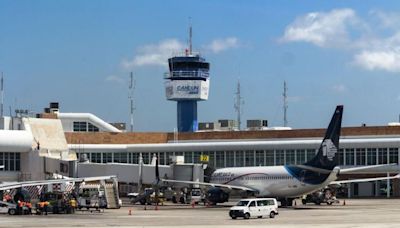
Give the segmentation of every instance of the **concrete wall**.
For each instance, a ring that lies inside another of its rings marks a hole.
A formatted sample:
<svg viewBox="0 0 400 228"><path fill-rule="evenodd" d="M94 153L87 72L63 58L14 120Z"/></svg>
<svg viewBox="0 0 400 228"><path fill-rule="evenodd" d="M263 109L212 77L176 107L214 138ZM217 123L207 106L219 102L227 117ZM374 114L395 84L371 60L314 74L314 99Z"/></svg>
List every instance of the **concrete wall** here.
<svg viewBox="0 0 400 228"><path fill-rule="evenodd" d="M21 181L37 180L41 180L45 179L44 158L45 157L40 157L37 150L32 150L31 152L27 153L22 153L21 156Z"/></svg>
<svg viewBox="0 0 400 228"><path fill-rule="evenodd" d="M0 183L3 182L14 182L18 180L19 172L0 171Z"/></svg>

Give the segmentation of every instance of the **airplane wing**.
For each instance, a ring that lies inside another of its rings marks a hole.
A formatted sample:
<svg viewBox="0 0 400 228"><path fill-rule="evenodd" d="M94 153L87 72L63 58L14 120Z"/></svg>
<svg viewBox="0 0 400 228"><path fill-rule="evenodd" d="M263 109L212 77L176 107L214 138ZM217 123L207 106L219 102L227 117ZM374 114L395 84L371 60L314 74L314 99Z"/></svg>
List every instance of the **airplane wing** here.
<svg viewBox="0 0 400 228"><path fill-rule="evenodd" d="M400 174L398 174L394 176L384 177L370 178L354 179L348 180L336 181L330 182L330 185L334 185L334 184L338 185L348 183L352 183L367 182L372 181L385 180L396 179L400 179Z"/></svg>
<svg viewBox="0 0 400 228"><path fill-rule="evenodd" d="M48 180L30 181L18 182L4 183L0 184L0 191L3 190L13 189L18 188L31 186L35 186L51 184L57 184L71 182L85 182L102 180L106 180L117 177L115 176L97 176L99 177L94 177L74 178L58 179Z"/></svg>
<svg viewBox="0 0 400 228"><path fill-rule="evenodd" d="M395 163L391 164L386 164L376 165L362 166L358 167L344 168L340 168L340 174L344 174L353 172L358 171L362 171L379 168L387 168L397 166L397 164Z"/></svg>
<svg viewBox="0 0 400 228"><path fill-rule="evenodd" d="M254 189L242 186L229 185L212 183L201 182L191 181L174 180L164 179L160 179L164 182L171 183L180 183L187 184L200 185L212 187L219 187L231 189L238 190L248 191L255 192L256 190Z"/></svg>

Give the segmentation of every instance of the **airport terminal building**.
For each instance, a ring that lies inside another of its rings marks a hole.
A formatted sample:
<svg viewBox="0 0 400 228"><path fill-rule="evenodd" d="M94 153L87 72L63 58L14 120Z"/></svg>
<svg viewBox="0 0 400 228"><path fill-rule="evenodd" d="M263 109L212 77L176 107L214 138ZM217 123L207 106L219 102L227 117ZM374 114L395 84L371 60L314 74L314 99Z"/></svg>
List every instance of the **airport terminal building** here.
<svg viewBox="0 0 400 228"><path fill-rule="evenodd" d="M3 118L2 125L3 129L0 133L0 149L0 165L5 165L4 170L0 170L0 177L7 176L9 180L21 180L21 176L32 171L33 167L27 168L32 160L41 160L29 154L41 153L45 157L59 160L64 168L60 170L61 166L51 172L61 172L65 175L75 175L72 170L80 169L79 175L95 176L100 175L119 175L121 189L126 185L132 185L137 181L136 172L130 170L127 175L122 167L137 166L141 153L145 164L150 164L152 156L157 153L161 165L168 166L171 162L171 158L178 156L184 156L184 163L203 163L200 159L204 154L208 156L208 165L215 168L251 166L267 166L297 164L302 164L314 156L321 142L325 129L266 130L250 131L219 131L184 133L138 133L124 132L109 124L92 114L62 113L58 111L41 114L39 118L15 117L13 121ZM391 175L399 172L400 138L400 126L363 126L359 127L343 127L341 136L339 156L340 166L357 166L395 163L390 172L377 169L372 171L355 173L341 177L342 179L372 177ZM351 184L347 192L348 197L400 196L400 182L396 180ZM62 143L61 150L52 144L42 137L52 137ZM53 146L53 150L42 148L38 150L37 141L42 141L49 146ZM90 164L80 164L76 161L85 154ZM18 128L15 123L23 123L27 126L35 125L34 130L26 127ZM54 126L49 130L46 126L50 123ZM6 128L12 123L14 129ZM12 130L12 142L9 134ZM34 133L27 134L27 130ZM62 137L67 144L63 144ZM98 173L100 169L104 173ZM48 130L43 132L42 128Z"/></svg>

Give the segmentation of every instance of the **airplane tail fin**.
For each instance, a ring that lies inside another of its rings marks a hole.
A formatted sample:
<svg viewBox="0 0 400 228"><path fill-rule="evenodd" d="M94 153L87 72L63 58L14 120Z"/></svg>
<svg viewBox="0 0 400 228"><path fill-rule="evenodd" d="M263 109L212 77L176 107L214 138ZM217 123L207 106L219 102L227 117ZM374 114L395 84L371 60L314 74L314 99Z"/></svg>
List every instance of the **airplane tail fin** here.
<svg viewBox="0 0 400 228"><path fill-rule="evenodd" d="M319 148L318 152L315 157L310 160L303 165L305 165L313 167L322 169L331 170L338 164L338 158L336 155L338 151L339 147L339 140L340 136L342 119L343 109L343 105L338 105L336 108L326 132L325 136Z"/></svg>

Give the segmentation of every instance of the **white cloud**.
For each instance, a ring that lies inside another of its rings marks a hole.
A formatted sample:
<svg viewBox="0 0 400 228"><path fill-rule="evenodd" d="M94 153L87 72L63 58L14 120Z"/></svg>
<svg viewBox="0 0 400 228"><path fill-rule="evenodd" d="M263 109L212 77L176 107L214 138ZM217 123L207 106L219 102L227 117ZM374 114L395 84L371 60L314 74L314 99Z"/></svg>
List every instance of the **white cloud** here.
<svg viewBox="0 0 400 228"><path fill-rule="evenodd" d="M393 35L383 39L372 39L368 42L366 42L370 44L368 46L364 46L358 53L354 55L354 63L359 66L365 69L370 70L382 70L390 72L400 72L400 31Z"/></svg>
<svg viewBox="0 0 400 228"><path fill-rule="evenodd" d="M296 19L294 22L287 26L281 41L288 42L308 42L313 44L322 48L335 48L352 52L354 65L370 71L375 70L381 70L389 72L400 72L400 14L396 13L388 13L380 11L372 11L369 15L370 17L366 20L360 19L352 9L336 9L329 12L317 12L309 13Z"/></svg>
<svg viewBox="0 0 400 228"><path fill-rule="evenodd" d="M337 85L335 85L331 88L336 92L338 93L342 93L346 91L347 91L347 89L345 85L341 84Z"/></svg>
<svg viewBox="0 0 400 228"><path fill-rule="evenodd" d="M137 50L138 54L131 60L123 60L121 64L126 69L131 69L137 67L149 65L158 66L163 66L167 65L167 59L175 53L181 52L185 49L185 45L176 39L169 39L161 41L157 44L148 45L141 47Z"/></svg>
<svg viewBox="0 0 400 228"><path fill-rule="evenodd" d="M125 82L124 79L118 76L114 75L110 75L111 76L107 76L105 79L105 81L120 83L121 83L121 84Z"/></svg>
<svg viewBox="0 0 400 228"><path fill-rule="evenodd" d="M378 19L378 21L379 25L383 28L387 28L396 29L400 28L400 14L398 13L388 12L378 11L371 11L370 13L371 17L374 17Z"/></svg>
<svg viewBox="0 0 400 228"><path fill-rule="evenodd" d="M323 47L329 46L342 45L348 42L348 37L347 26L357 23L358 20L353 9L336 9L329 12L313 12L298 18L291 24L286 27L284 34L281 40L285 42L301 41L313 43L315 45Z"/></svg>
<svg viewBox="0 0 400 228"><path fill-rule="evenodd" d="M395 50L390 50L386 51L363 51L355 56L354 58L354 62L358 65L368 70L383 70L391 72L400 72L400 52Z"/></svg>
<svg viewBox="0 0 400 228"><path fill-rule="evenodd" d="M226 50L235 48L239 47L239 39L235 37L226 37L228 38L221 39L217 39L213 40L210 44L204 46L205 49L208 50L212 51L214 53L219 53Z"/></svg>

